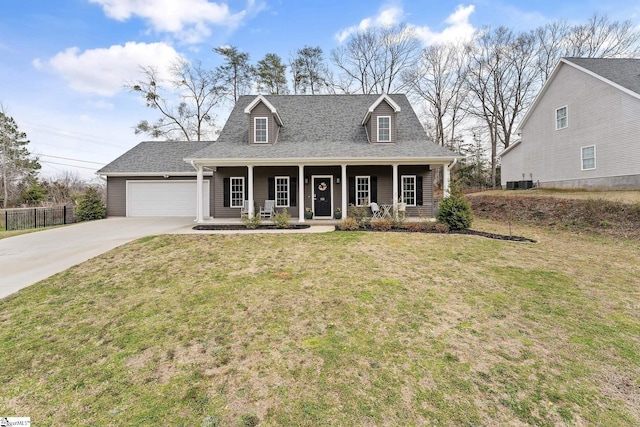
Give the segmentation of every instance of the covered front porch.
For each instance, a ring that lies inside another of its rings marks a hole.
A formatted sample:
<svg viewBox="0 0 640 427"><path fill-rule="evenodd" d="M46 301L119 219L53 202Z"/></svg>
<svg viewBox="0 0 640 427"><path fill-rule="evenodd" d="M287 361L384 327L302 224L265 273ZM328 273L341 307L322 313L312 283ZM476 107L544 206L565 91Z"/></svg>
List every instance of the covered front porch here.
<svg viewBox="0 0 640 427"><path fill-rule="evenodd" d="M197 173L197 188L200 193L205 173L213 172L214 189L209 208L211 216L206 218L202 194L197 195L197 222L240 220L241 214L258 215L266 200L275 205L275 211L287 210L294 220L301 223L312 221L336 222L336 211L343 217L347 215L350 207L368 207L373 202L387 207L388 212L397 212L399 207L405 207L405 218L421 218L434 216L433 169L443 167L443 193L448 194L450 162L444 163L440 160L431 162L407 162L387 163L366 161L345 163L300 162L295 164L272 164L256 162L221 162L217 164L191 162Z"/></svg>

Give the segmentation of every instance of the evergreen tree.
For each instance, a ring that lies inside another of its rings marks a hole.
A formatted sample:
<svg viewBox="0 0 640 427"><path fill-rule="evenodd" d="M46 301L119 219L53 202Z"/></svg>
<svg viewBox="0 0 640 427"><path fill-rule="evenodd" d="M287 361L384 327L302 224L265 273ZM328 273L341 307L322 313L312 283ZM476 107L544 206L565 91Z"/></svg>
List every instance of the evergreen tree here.
<svg viewBox="0 0 640 427"><path fill-rule="evenodd" d="M27 138L26 133L20 131L14 119L5 114L4 110L0 107L0 184L3 190L2 194L3 198L3 207L6 208L11 194L19 182L29 178L35 178L36 173L41 167L37 158L32 157L26 146L31 142Z"/></svg>
<svg viewBox="0 0 640 427"><path fill-rule="evenodd" d="M76 217L78 221L88 221L106 218L106 210L101 195L96 187L89 187L83 196L79 199Z"/></svg>
<svg viewBox="0 0 640 427"><path fill-rule="evenodd" d="M260 60L256 68L256 74L259 91L274 95L287 94L289 91L287 85L286 74L285 74L287 66L283 64L281 58L275 54L269 53L265 55L264 59Z"/></svg>

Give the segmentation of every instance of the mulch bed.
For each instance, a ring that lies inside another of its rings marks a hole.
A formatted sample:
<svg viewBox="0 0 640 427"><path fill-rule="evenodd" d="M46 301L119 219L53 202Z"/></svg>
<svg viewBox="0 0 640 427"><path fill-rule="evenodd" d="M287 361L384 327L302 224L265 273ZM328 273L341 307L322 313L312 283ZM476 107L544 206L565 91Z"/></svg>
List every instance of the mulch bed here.
<svg viewBox="0 0 640 427"><path fill-rule="evenodd" d="M457 230L448 232L451 234L459 234L474 235L494 239L518 242L528 242L535 243L535 240L519 236L509 236L473 230ZM237 231L250 230L245 224L199 224L191 228L194 230L208 230L231 231ZM285 228L279 228L273 224L262 224L254 229L263 230L286 230L307 229L311 225L301 224L291 224ZM377 230L370 228L366 229L360 229L356 231L378 231L401 232L417 232L428 233L447 234L434 231L414 231L401 228L393 228L389 230ZM335 231L341 231L337 227Z"/></svg>
<svg viewBox="0 0 640 427"><path fill-rule="evenodd" d="M242 224L201 224L193 227L192 230L229 230L234 231L249 230L253 230ZM292 224L287 227L282 228L277 226L273 224L262 224L252 229L265 230L273 230L302 229L306 229L310 227L310 225L296 224Z"/></svg>

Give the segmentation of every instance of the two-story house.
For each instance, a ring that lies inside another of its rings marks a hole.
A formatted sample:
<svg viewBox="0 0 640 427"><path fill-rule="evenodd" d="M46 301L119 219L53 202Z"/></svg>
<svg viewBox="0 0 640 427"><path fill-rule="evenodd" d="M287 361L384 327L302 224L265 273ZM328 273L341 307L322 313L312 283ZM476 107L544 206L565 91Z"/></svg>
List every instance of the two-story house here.
<svg viewBox="0 0 640 427"><path fill-rule="evenodd" d="M556 67L520 124L521 139L501 153L501 182L504 188L511 181L531 180L543 187L619 189L640 189L640 59L563 58Z"/></svg>
<svg viewBox="0 0 640 427"><path fill-rule="evenodd" d="M109 216L194 216L199 223L209 218L238 218L245 207L253 214L268 200L274 201L276 210L286 209L303 223L305 210L312 210L315 219L332 218L337 207L346 213L348 205L367 206L372 202L391 205L406 204L407 216L433 216L433 170L443 167L445 192L448 188L449 167L460 156L429 141L419 120L405 95L384 95L303 95L243 96L237 101L218 139L213 142L143 142L99 171L107 180L107 208Z"/></svg>

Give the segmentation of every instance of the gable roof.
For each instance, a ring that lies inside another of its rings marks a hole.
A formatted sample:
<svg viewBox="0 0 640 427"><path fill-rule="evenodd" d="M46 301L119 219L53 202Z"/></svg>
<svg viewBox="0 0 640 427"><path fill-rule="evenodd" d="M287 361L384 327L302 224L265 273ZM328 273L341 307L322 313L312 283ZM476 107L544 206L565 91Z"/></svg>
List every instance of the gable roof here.
<svg viewBox="0 0 640 427"><path fill-rule="evenodd" d="M605 83L614 87L636 98L640 99L640 59L618 58L581 58L569 57L567 58L562 58L556 66L520 123L518 127L518 132L524 126L533 111L560 70L564 66L569 66L586 73Z"/></svg>
<svg viewBox="0 0 640 427"><path fill-rule="evenodd" d="M640 59L618 58L564 58L564 61L573 65L577 68L603 81L640 98Z"/></svg>
<svg viewBox="0 0 640 427"><path fill-rule="evenodd" d="M375 95L269 95L264 97L278 112L285 123L280 130L278 141L273 144L249 144L248 127L245 109L256 100L256 96L244 96L239 98L217 140L199 151L187 157L187 161L208 162L221 164L270 164L301 161L311 165L315 161L359 161L393 159L435 160L443 163L461 156L430 141L419 120L405 95ZM388 98L400 112L397 116L397 139L395 143L370 143L361 119L373 104Z"/></svg>
<svg viewBox="0 0 640 427"><path fill-rule="evenodd" d="M259 95L245 108L244 113L249 115L253 109L261 102L270 110L278 124L282 127L283 123L282 120L277 111L275 107L262 95Z"/></svg>
<svg viewBox="0 0 640 427"><path fill-rule="evenodd" d="M190 154L205 147L209 142L183 141L146 141L140 143L113 161L97 171L97 174L104 175L134 174L143 175L195 175L196 171L193 166L182 160Z"/></svg>
<svg viewBox="0 0 640 427"><path fill-rule="evenodd" d="M374 110L376 109L381 102L386 101L389 106L393 109L395 113L401 112L401 108L390 98L388 94L382 94L368 109L362 121L362 125L366 124Z"/></svg>

